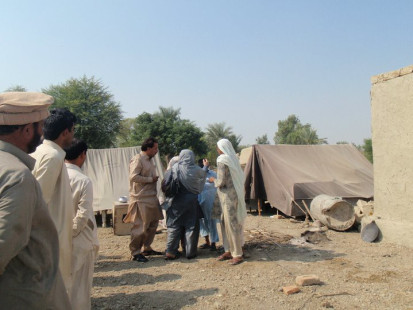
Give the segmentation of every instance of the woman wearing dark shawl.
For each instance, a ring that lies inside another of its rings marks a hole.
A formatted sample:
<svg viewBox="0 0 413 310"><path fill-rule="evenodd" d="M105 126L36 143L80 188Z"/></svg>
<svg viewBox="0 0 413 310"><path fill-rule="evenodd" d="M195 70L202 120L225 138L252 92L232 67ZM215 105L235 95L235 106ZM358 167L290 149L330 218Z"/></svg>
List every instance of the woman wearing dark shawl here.
<svg viewBox="0 0 413 310"><path fill-rule="evenodd" d="M197 246L199 235L199 227L200 209L198 203L198 194L202 192L205 181L205 171L195 164L195 154L190 150L181 150L179 157L179 161L173 165L172 169L173 177L178 179L179 183L179 190L177 194L173 199L171 206L167 211L167 228L168 232L166 254L166 259L174 259L178 257L178 248L181 237L184 233L185 239L185 250L187 259L194 258L197 254Z"/></svg>

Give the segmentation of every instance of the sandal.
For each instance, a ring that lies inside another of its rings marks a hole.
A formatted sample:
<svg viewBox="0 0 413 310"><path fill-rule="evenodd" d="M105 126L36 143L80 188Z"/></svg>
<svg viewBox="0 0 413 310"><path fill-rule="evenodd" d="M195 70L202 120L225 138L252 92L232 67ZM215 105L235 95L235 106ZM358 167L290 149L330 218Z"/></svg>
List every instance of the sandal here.
<svg viewBox="0 0 413 310"><path fill-rule="evenodd" d="M208 249L212 246L209 245L211 244L205 243L200 246L198 247L201 249Z"/></svg>
<svg viewBox="0 0 413 310"><path fill-rule="evenodd" d="M142 254L146 256L160 255L164 254L162 252L156 251L152 249L147 251L142 252Z"/></svg>
<svg viewBox="0 0 413 310"><path fill-rule="evenodd" d="M179 258L180 258L180 253L178 252L177 254L173 256L170 254L166 254L165 259L166 260L175 260Z"/></svg>
<svg viewBox="0 0 413 310"><path fill-rule="evenodd" d="M229 260L233 258L231 254L228 252L223 253L225 254L220 255L217 259L218 261L222 261Z"/></svg>
<svg viewBox="0 0 413 310"><path fill-rule="evenodd" d="M242 257L234 257L236 258L232 258L228 263L228 264L233 265L237 265L245 261L244 260Z"/></svg>

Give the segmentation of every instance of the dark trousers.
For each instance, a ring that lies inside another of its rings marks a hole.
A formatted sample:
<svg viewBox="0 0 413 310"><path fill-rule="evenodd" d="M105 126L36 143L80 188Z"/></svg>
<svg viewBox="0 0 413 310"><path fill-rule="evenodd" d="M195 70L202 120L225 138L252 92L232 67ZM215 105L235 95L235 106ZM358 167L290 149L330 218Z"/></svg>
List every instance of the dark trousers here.
<svg viewBox="0 0 413 310"><path fill-rule="evenodd" d="M188 226L180 226L168 227L167 231L168 231L167 243L166 248L166 252L175 255L178 253L179 244L182 237L184 234L186 258L194 258L197 254L197 248L199 236L199 232L200 228L199 225L199 221L195 221L195 224Z"/></svg>

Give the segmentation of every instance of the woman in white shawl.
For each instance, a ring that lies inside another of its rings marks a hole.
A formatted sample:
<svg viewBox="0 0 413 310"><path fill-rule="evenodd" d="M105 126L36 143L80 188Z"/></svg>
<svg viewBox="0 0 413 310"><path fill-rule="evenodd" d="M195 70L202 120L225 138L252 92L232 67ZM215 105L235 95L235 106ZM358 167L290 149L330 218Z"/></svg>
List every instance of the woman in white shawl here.
<svg viewBox="0 0 413 310"><path fill-rule="evenodd" d="M244 174L239 163L237 156L230 141L226 139L222 139L217 142L217 150L220 155L217 159L217 179L211 178L218 190L218 195L222 208L221 223L221 227L225 252L217 259L220 261L229 260L230 265L236 265L243 262L243 224L247 214L246 211L244 187Z"/></svg>
<svg viewBox="0 0 413 310"><path fill-rule="evenodd" d="M195 154L190 150L181 150L179 157L179 161L172 166L173 178L178 178L179 184L179 189L177 195L173 198L171 206L166 210L167 218L167 228L168 232L166 254L166 260L176 259L179 256L178 251L179 243L183 234L185 235L185 250L187 259L194 258L197 254L197 246L199 235L199 226L200 208L198 202L198 194L202 192L205 182L205 171L195 164Z"/></svg>

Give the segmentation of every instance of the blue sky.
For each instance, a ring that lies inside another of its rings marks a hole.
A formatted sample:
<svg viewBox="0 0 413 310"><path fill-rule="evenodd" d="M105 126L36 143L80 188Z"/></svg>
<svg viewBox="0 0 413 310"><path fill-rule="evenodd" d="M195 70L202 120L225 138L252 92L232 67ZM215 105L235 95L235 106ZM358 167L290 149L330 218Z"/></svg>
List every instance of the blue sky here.
<svg viewBox="0 0 413 310"><path fill-rule="evenodd" d="M343 140L360 144L371 135L370 97L371 77L381 73L391 71L413 64L413 18L413 1L348 0L242 1L209 0L131 1L35 1L3 0L0 4L2 19L0 30L0 91L18 84L33 92L85 75L100 79L120 104L125 117L135 117L143 112L155 112L162 106L180 108L182 118L189 119L203 130L210 123L225 122L237 134L243 136L242 144L253 144L258 136L267 135L272 143L278 122L295 113L303 123L310 123L320 136L332 144Z"/></svg>

